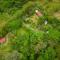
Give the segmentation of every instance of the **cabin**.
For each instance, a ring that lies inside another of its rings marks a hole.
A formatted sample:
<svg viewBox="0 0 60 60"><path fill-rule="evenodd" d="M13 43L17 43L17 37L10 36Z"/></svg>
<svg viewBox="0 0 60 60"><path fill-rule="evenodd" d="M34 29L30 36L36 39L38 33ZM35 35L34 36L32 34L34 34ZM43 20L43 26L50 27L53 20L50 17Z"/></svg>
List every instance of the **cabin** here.
<svg viewBox="0 0 60 60"><path fill-rule="evenodd" d="M36 15L41 17L42 15L42 13L40 11L36 10L35 11Z"/></svg>

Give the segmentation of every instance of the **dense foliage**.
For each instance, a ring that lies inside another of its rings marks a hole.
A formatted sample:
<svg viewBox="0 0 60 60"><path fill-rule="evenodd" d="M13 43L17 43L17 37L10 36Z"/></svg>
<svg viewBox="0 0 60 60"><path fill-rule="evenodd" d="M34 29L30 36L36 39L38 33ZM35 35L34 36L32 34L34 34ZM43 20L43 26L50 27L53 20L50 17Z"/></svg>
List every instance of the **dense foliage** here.
<svg viewBox="0 0 60 60"><path fill-rule="evenodd" d="M2 37L6 38L6 42L2 43L0 43L0 60L60 60L60 0L0 0L0 38L4 38ZM39 10L37 11L41 12L42 16L40 16L36 15L36 12L34 11ZM57 17L56 15L55 13L57 13Z"/></svg>

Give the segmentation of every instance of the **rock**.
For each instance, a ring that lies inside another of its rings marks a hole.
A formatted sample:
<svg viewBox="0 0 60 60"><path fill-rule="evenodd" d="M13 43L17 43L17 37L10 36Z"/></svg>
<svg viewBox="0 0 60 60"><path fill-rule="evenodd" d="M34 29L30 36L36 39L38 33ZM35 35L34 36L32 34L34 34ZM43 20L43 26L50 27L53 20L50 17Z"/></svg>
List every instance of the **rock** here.
<svg viewBox="0 0 60 60"><path fill-rule="evenodd" d="M46 26L48 22L46 19L44 23Z"/></svg>

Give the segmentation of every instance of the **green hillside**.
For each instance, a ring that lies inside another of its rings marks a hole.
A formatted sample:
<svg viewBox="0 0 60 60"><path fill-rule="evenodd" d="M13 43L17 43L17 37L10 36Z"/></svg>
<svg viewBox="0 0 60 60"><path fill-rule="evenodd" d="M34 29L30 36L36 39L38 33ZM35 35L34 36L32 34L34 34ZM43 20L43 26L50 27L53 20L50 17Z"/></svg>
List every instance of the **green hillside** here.
<svg viewBox="0 0 60 60"><path fill-rule="evenodd" d="M0 0L0 60L60 60L60 0ZM4 40L5 38L5 42ZM3 43L2 41L3 39Z"/></svg>

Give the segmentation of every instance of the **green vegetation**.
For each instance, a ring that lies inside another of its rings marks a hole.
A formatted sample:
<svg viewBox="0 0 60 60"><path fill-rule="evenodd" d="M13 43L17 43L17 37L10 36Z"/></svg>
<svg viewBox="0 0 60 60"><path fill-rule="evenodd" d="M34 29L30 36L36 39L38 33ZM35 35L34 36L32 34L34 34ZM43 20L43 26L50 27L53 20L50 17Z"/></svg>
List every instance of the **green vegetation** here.
<svg viewBox="0 0 60 60"><path fill-rule="evenodd" d="M1 0L0 3L0 38L4 38L2 37L6 38L6 41L4 43L0 43L0 60L60 60L60 17L59 19L60 15L59 17L60 13L60 0ZM38 16L35 11L38 10L42 15L43 16Z"/></svg>

